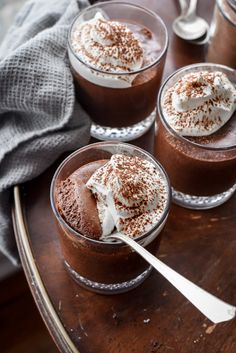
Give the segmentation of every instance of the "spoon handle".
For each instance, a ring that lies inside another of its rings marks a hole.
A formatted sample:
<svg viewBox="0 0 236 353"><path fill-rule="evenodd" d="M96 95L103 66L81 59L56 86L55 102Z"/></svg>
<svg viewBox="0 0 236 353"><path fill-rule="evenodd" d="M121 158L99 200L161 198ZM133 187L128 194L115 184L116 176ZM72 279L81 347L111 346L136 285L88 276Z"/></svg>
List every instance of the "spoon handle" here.
<svg viewBox="0 0 236 353"><path fill-rule="evenodd" d="M180 12L180 16L184 16L186 13L188 6L187 1L185 0L179 0Z"/></svg>
<svg viewBox="0 0 236 353"><path fill-rule="evenodd" d="M186 17L190 17L192 15L196 13L197 1L199 0L190 0L189 7L187 12Z"/></svg>
<svg viewBox="0 0 236 353"><path fill-rule="evenodd" d="M226 303L196 285L169 267L154 256L150 253L144 248L135 241L129 237L123 234L119 233L114 233L116 234L110 236L110 237L118 239L129 245L132 248L138 253L159 272L174 286L200 311L210 320L214 323L218 323L232 319L235 315L236 307Z"/></svg>

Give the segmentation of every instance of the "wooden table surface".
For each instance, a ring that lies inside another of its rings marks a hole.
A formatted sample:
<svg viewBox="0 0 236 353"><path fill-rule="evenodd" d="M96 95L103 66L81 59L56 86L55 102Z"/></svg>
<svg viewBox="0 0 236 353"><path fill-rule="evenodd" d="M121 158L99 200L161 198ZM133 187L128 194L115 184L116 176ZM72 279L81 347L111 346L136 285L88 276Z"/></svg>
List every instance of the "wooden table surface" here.
<svg viewBox="0 0 236 353"><path fill-rule="evenodd" d="M16 237L20 254L27 279L38 308L49 330L61 352L102 353L149 353L236 353L236 319L215 326L199 312L163 278L155 272L138 288L125 294L106 296L96 294L79 287L68 275L64 269L57 233L49 201L49 188L56 164L40 177L20 188L21 204L19 200L19 189L15 187L15 204L14 213ZM192 211L173 205L164 231L163 238L158 256L166 263L188 278L220 298L232 304L236 304L236 195L224 205L209 211ZM164 76L181 66L191 63L203 61L204 55L204 47L187 44L171 34L171 23L178 13L177 1L171 0L160 1L154 0L139 0L139 4L144 4L160 14L168 27L170 36L170 44ZM209 21L213 8L213 1L200 0L198 12ZM24 205L24 222L22 221L21 206Z"/></svg>

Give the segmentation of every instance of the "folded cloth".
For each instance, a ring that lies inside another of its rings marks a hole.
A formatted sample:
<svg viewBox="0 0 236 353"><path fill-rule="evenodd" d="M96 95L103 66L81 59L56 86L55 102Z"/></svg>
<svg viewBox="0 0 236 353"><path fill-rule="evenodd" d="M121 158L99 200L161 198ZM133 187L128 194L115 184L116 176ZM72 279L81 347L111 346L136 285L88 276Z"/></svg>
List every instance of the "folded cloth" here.
<svg viewBox="0 0 236 353"><path fill-rule="evenodd" d="M18 264L18 256L14 238L11 217L11 192L12 186L25 182L37 176L41 173L64 152L76 149L89 142L90 119L75 100L73 81L69 66L67 55L67 40L68 30L73 19L80 10L88 4L85 0L32 0L27 2L16 18L5 38L0 48L0 249L13 263Z"/></svg>

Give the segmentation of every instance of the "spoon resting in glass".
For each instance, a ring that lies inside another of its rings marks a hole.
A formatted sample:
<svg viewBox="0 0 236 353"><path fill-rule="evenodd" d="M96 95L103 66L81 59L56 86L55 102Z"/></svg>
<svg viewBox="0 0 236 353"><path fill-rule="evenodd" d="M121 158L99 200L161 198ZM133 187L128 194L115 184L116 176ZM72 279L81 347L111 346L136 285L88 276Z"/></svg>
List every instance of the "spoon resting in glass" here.
<svg viewBox="0 0 236 353"><path fill-rule="evenodd" d="M103 240L117 239L127 244L140 255L150 264L172 284L176 288L201 312L210 320L215 324L233 319L235 316L236 311L236 307L226 303L213 295L204 290L181 275L162 262L150 253L143 247L131 238L121 233L115 233L105 237L107 238Z"/></svg>

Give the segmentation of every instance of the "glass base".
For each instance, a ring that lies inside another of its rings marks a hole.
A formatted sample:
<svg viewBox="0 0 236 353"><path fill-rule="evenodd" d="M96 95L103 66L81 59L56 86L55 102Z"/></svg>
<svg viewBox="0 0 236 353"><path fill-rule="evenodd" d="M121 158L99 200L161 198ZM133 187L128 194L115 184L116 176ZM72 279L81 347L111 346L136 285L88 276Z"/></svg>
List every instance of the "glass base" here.
<svg viewBox="0 0 236 353"><path fill-rule="evenodd" d="M236 184L228 190L222 193L211 196L195 196L183 193L178 191L173 188L172 189L172 199L174 203L178 205L186 208L199 210L204 209L210 209L218 206L226 202L234 193L236 189Z"/></svg>
<svg viewBox="0 0 236 353"><path fill-rule="evenodd" d="M102 141L109 140L117 140L119 141L126 142L134 140L140 137L146 132L147 132L152 125L155 120L156 116L156 110L154 110L147 118L136 124L127 127L123 127L117 128L103 126L92 123L91 129L90 133L92 137Z"/></svg>
<svg viewBox="0 0 236 353"><path fill-rule="evenodd" d="M65 261L64 260L65 266L66 268L69 273L76 282L88 290L102 294L116 294L126 292L135 288L143 282L150 274L152 270L152 266L149 266L148 269L141 273L140 275L133 279L128 281L119 283L111 284L106 284L92 281L82 276L77 272L71 268L69 264Z"/></svg>

